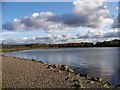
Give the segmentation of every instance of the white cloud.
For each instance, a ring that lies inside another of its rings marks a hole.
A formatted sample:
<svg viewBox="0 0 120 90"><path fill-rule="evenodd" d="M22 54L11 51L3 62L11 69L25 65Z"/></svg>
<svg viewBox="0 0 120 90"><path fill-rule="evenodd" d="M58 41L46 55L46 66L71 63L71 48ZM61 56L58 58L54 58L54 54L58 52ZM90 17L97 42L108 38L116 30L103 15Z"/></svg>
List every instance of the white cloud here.
<svg viewBox="0 0 120 90"><path fill-rule="evenodd" d="M100 30L102 31L98 30L88 29L84 31L80 31L80 33L75 35L67 34L57 35L59 34L49 34L48 36L32 37L24 37L19 39L17 38L18 39L14 38L3 38L5 39L0 38L0 42L3 42L5 44L28 44L43 43L64 43L73 42L71 43L76 42L74 43L81 42L94 42L92 43L97 42L108 40L118 39L119 38L118 35L119 31L116 29L112 29L109 31L104 31Z"/></svg>
<svg viewBox="0 0 120 90"><path fill-rule="evenodd" d="M11 22L9 22L5 24L3 24L3 29L14 30L24 29L28 30L41 28L47 32L51 32L57 30L64 30L68 29L72 27L87 27L98 28L103 27L112 23L114 21L110 18L109 17L109 11L103 3L98 0L99 1L93 0L92 1L86 0L77 0L73 2L74 7L74 11L71 13L60 15L55 15L54 13L50 12L39 12L41 13L36 12L34 13L30 16L25 16L24 18L20 19L15 19Z"/></svg>

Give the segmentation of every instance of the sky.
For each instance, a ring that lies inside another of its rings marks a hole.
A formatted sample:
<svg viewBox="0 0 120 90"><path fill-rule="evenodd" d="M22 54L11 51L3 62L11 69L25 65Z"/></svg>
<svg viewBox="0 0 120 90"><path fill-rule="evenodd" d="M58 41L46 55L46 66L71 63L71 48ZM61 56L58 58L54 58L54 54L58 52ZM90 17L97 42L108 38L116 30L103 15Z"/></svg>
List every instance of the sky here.
<svg viewBox="0 0 120 90"><path fill-rule="evenodd" d="M95 42L114 39L119 37L117 36L118 32L118 27L116 27L120 24L117 22L118 12L118 3L116 2L96 2L93 0L87 2L83 2L86 0L76 0L72 2L2 2L2 29L0 32L0 40L1 42L11 44L16 43L20 44L29 43L56 43L77 42L87 42L85 41L91 42Z"/></svg>

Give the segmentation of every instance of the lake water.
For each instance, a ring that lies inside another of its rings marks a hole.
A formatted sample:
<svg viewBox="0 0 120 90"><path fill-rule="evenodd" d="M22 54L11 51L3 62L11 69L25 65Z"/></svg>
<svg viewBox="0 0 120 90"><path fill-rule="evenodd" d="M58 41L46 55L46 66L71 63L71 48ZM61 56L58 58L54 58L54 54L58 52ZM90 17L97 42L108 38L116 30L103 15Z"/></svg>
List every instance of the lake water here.
<svg viewBox="0 0 120 90"><path fill-rule="evenodd" d="M41 60L48 63L52 64L67 65L74 69L76 73L80 73L81 72L86 73L93 77L100 77L107 81L112 82L110 83L115 84L120 83L119 75L118 70L120 70L120 65L118 65L118 56L120 56L118 52L118 47L102 47L98 48L69 48L51 49L38 49L26 50L13 52L9 52L5 53L5 55L14 56L23 58L34 59L41 61Z"/></svg>

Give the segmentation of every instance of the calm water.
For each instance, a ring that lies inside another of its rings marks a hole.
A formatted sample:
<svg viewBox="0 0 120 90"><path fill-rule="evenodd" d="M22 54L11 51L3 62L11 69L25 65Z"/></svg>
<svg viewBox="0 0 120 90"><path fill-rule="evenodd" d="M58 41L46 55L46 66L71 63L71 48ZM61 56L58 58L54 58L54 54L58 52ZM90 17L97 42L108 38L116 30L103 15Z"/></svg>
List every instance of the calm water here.
<svg viewBox="0 0 120 90"><path fill-rule="evenodd" d="M58 64L62 65L64 64L69 66L73 69L75 69L76 73L82 72L87 73L91 76L100 77L106 80L106 81L110 81L113 84L120 83L120 79L118 77L118 67L120 71L120 66L118 66L118 49L117 47L113 48L107 47L108 48L104 47L106 48L71 48L53 49L38 49L28 50L13 52L9 52L5 53L6 55L19 57L32 59L41 60L48 63L53 64Z"/></svg>

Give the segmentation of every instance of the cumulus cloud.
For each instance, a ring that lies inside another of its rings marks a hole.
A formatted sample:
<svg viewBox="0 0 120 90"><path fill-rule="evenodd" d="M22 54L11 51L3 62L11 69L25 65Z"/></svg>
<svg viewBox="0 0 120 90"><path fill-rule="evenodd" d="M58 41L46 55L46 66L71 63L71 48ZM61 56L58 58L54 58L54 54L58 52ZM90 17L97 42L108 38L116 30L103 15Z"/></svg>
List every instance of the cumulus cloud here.
<svg viewBox="0 0 120 90"><path fill-rule="evenodd" d="M92 1L94 2L86 0L86 2L82 0L78 0L74 2L73 1L74 9L73 13L66 14L60 15L56 15L52 17L49 18L50 21L57 22L61 22L65 24L66 25L74 27L79 26L93 27L94 28L103 27L108 24L111 24L112 23L112 19L110 18L109 17L109 11L106 7L102 2L98 2L94 0Z"/></svg>
<svg viewBox="0 0 120 90"><path fill-rule="evenodd" d="M109 17L109 11L103 3L99 1L93 0L92 1L86 0L77 0L73 2L74 8L73 12L67 14L59 15L55 15L54 13L50 12L46 12L34 13L30 16L25 16L24 18L20 19L15 19L11 22L9 22L5 24L3 24L3 29L11 30L28 29L28 30L41 28L47 32L57 30L62 30L69 29L71 27L78 27L82 26L95 28L104 27L104 26L112 23L112 19L110 18Z"/></svg>
<svg viewBox="0 0 120 90"><path fill-rule="evenodd" d="M120 13L118 16L114 21L112 25L112 28L120 28Z"/></svg>
<svg viewBox="0 0 120 90"><path fill-rule="evenodd" d="M28 44L43 43L48 43L46 44L53 43L67 43L71 42L74 43L75 41L75 43L79 42L77 43L82 42L95 42L104 41L108 40L119 39L118 36L118 30L116 29L117 30L105 31L104 32L100 31L92 30L88 31L84 32L86 31L81 31L80 33L75 35L67 34L57 35L59 34L51 34L47 36L31 37L25 37L17 39L15 38L0 38L0 42L4 43L5 44Z"/></svg>

